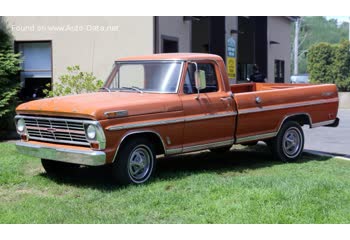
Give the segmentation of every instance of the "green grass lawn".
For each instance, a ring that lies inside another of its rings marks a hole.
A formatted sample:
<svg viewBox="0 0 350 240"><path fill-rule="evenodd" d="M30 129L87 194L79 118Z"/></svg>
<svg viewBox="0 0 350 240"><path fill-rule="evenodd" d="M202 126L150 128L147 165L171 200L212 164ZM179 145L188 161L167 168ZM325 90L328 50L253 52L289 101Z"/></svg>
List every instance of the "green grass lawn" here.
<svg viewBox="0 0 350 240"><path fill-rule="evenodd" d="M107 177L105 168L83 168L63 178L50 178L43 172L39 159L18 155L13 143L0 143L0 223L350 223L350 162L336 159L323 158L307 155L298 163L284 165L271 160L270 154L258 147L252 150L241 149L220 155L207 152L197 153L163 159L159 159L155 178L148 184L141 186L132 186L121 188L112 184L111 179Z"/></svg>

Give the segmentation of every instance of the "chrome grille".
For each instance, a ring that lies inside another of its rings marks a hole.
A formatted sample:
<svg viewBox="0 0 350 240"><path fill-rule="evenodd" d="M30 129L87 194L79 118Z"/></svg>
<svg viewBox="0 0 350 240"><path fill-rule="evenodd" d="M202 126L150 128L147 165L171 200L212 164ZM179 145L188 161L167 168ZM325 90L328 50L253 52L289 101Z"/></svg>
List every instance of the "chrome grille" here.
<svg viewBox="0 0 350 240"><path fill-rule="evenodd" d="M23 118L25 122L28 135L29 135L29 139L44 141L65 143L79 145L89 146L85 133L84 127L83 120L66 119L38 117L34 117L24 116Z"/></svg>

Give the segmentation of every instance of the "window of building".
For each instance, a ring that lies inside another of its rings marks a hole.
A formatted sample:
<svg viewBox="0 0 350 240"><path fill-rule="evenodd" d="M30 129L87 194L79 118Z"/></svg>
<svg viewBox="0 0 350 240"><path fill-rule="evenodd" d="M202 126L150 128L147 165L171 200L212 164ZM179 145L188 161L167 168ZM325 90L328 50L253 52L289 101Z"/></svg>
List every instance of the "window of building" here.
<svg viewBox="0 0 350 240"><path fill-rule="evenodd" d="M23 100L30 100L44 97L43 90L47 88L47 84L52 82L52 47L50 41L42 41L38 42L15 42L16 49L22 56L23 62L21 63L21 67L20 76L22 89L20 95Z"/></svg>
<svg viewBox="0 0 350 240"><path fill-rule="evenodd" d="M285 79L284 68L284 63L286 63L282 60L275 60L275 83L284 83Z"/></svg>
<svg viewBox="0 0 350 240"><path fill-rule="evenodd" d="M166 36L163 35L162 38L162 53L174 53L179 51L178 44L178 38Z"/></svg>
<svg viewBox="0 0 350 240"><path fill-rule="evenodd" d="M213 65L211 64L198 64L198 68L199 70L203 70L205 71L206 83L206 88L201 90L200 93L217 92L218 90L218 84L215 69ZM195 85L195 76L194 78L195 67L193 64L189 64L185 80L184 87L184 93L186 94L190 94L197 93L197 89Z"/></svg>

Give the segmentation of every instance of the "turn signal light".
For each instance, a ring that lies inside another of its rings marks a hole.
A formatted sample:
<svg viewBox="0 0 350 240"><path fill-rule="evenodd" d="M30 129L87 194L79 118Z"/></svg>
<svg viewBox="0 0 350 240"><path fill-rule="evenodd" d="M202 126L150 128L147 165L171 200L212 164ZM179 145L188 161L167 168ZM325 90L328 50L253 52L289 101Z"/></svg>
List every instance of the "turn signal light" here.
<svg viewBox="0 0 350 240"><path fill-rule="evenodd" d="M28 139L27 135L23 134L22 133L21 138L23 141L28 141Z"/></svg>
<svg viewBox="0 0 350 240"><path fill-rule="evenodd" d="M98 142L91 142L90 145L91 148L94 149L98 150L100 147Z"/></svg>

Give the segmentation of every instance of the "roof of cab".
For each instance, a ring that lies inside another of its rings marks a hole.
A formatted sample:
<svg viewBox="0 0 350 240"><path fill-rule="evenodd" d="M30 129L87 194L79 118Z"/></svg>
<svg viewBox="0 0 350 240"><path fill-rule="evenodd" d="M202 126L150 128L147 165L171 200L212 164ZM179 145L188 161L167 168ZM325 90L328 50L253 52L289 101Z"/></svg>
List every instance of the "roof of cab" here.
<svg viewBox="0 0 350 240"><path fill-rule="evenodd" d="M191 60L206 60L208 59L218 61L223 60L220 56L212 54L196 53L163 53L161 54L155 54L140 56L132 56L128 57L118 58L117 61L133 61L154 60L182 60L186 61Z"/></svg>

